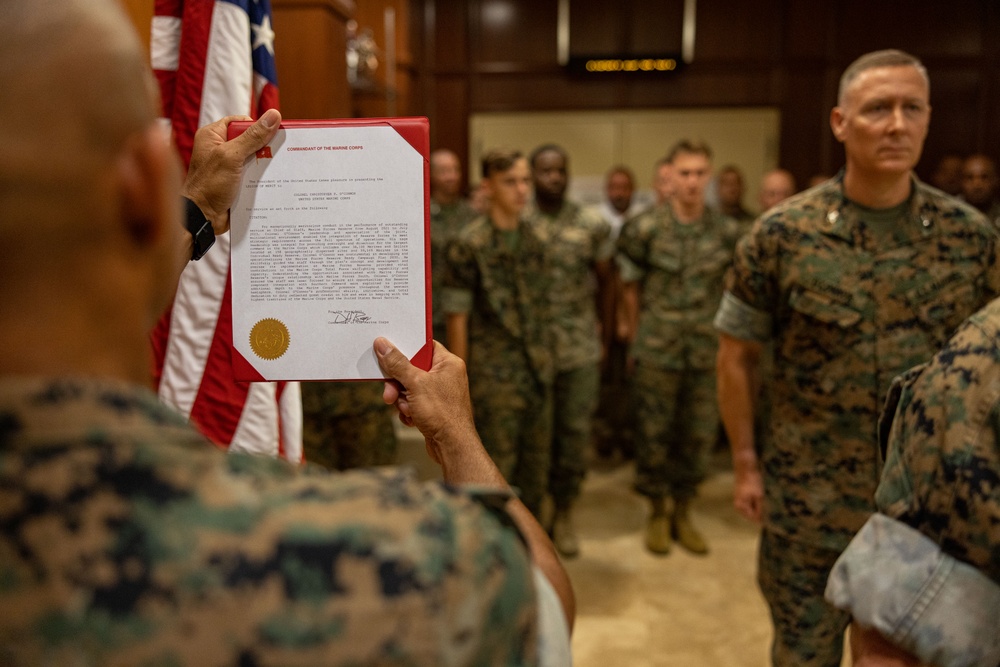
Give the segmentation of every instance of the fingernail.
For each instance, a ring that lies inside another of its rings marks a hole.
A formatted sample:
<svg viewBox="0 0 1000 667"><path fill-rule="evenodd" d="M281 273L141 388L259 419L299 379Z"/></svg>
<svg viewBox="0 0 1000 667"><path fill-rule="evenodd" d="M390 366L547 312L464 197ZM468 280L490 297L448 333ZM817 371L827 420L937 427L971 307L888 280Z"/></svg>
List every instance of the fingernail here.
<svg viewBox="0 0 1000 667"><path fill-rule="evenodd" d="M390 351L391 347L388 341L384 338L379 338L375 339L374 346L376 352L379 356L383 356Z"/></svg>
<svg viewBox="0 0 1000 667"><path fill-rule="evenodd" d="M270 129L274 127L277 122L277 112L273 109L268 109L261 117L262 124L265 128Z"/></svg>

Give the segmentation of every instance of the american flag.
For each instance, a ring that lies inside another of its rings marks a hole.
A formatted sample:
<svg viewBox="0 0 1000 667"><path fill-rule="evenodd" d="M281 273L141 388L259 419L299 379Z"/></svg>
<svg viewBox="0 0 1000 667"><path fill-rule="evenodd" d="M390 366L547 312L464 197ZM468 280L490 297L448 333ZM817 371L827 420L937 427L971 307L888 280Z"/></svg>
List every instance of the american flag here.
<svg viewBox="0 0 1000 667"><path fill-rule="evenodd" d="M189 417L207 437L218 444L236 450L282 456L297 463L302 459L301 429L302 425L301 402L298 383L238 383L233 380L231 363L232 329L229 234L224 234L202 260L189 263L181 277L173 305L152 334L157 388L160 398ZM160 86L164 116L171 124L176 143L185 163L189 162L194 134L198 128L229 114L246 114L255 118L269 108L278 108L270 0L156 0L151 42L151 61Z"/></svg>

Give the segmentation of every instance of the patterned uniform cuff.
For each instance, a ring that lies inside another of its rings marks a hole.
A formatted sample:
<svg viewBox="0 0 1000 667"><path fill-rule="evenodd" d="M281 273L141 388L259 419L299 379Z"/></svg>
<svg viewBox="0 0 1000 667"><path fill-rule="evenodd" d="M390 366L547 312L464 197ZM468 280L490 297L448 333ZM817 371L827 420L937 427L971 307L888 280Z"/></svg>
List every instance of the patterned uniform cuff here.
<svg viewBox="0 0 1000 667"><path fill-rule="evenodd" d="M932 540L908 525L881 514L874 514L857 534L831 570L825 598L836 607L848 612L863 626L872 627L893 643L912 653L925 663L948 667L980 665L997 665L1000 661L1000 637L996 631L996 619L1000 617L1000 586L975 568L942 552Z"/></svg>
<svg viewBox="0 0 1000 667"><path fill-rule="evenodd" d="M533 575L538 606L539 667L571 667L572 663L569 627L561 603L555 590L547 578L537 566L533 566Z"/></svg>
<svg viewBox="0 0 1000 667"><path fill-rule="evenodd" d="M445 313L468 313L472 310L473 300L473 295L471 291L463 288L443 288L441 295L441 302L442 308Z"/></svg>
<svg viewBox="0 0 1000 667"><path fill-rule="evenodd" d="M608 238L598 246L595 256L596 261L600 262L611 259L615 256L616 250L616 244L614 239Z"/></svg>
<svg viewBox="0 0 1000 667"><path fill-rule="evenodd" d="M631 260L620 253L616 255L615 260L617 265L623 282L633 282L641 280L645 276L645 272Z"/></svg>
<svg viewBox="0 0 1000 667"><path fill-rule="evenodd" d="M736 297L731 292L725 291L713 323L717 330L738 339L745 340L751 340L763 343L771 339L772 331L772 317L767 313L752 307Z"/></svg>

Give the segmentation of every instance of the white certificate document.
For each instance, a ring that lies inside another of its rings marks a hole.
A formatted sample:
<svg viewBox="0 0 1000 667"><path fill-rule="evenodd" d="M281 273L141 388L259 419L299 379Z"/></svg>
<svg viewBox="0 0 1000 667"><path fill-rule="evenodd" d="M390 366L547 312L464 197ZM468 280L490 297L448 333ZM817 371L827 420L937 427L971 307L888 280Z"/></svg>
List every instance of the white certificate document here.
<svg viewBox="0 0 1000 667"><path fill-rule="evenodd" d="M231 208L231 260L234 367L237 380L355 380L383 378L371 346L376 337L385 336L418 365L429 366L431 330L429 316L427 119L388 119L382 121L361 120L284 122L271 144L248 161L236 201Z"/></svg>

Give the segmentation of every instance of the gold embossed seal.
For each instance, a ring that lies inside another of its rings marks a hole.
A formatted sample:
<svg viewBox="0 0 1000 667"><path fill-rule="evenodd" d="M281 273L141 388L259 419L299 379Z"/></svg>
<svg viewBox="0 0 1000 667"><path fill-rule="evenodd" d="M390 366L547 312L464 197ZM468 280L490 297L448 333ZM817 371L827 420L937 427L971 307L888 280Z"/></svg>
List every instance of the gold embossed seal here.
<svg viewBox="0 0 1000 667"><path fill-rule="evenodd" d="M282 356L289 347L290 337L288 329L284 323L274 318L265 318L256 323L250 331L249 340L251 348L256 355L265 360L273 360Z"/></svg>

